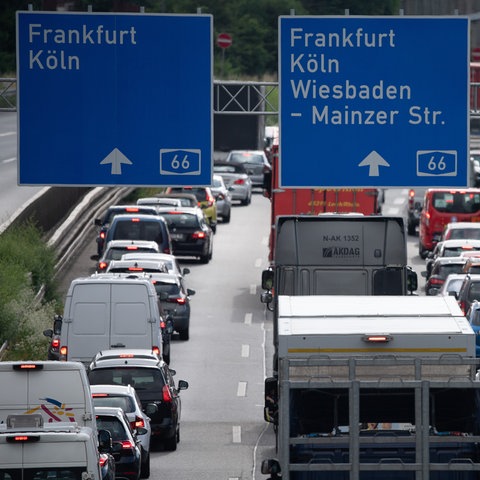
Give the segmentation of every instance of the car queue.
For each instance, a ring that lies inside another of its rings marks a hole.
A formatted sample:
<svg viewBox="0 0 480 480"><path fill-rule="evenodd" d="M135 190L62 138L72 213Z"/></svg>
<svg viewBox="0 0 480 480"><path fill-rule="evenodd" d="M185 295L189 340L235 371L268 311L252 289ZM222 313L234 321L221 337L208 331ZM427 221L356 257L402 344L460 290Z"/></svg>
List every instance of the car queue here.
<svg viewBox="0 0 480 480"><path fill-rule="evenodd" d="M201 206L183 206L178 202L159 202L149 199L147 205L141 205L141 198L138 205L109 206L105 216L109 221L96 220L98 253L103 252L96 262L96 272L89 277L74 279L67 294L63 318L57 315L54 322L54 328L46 330L43 334L51 338L48 354L49 360L80 361L85 365L92 388L98 423L105 429L112 429L112 442L124 445L120 450L112 451L118 477L136 480L150 477L150 446L158 443L165 450L176 450L180 437L181 402L180 391L188 388L188 381L174 381L175 370L171 366L170 340L176 331L181 342L189 339L190 299L196 292L187 286L186 276L191 270L181 267L179 262L187 257L198 258L200 263L207 263L213 256L214 233L210 222ZM219 176L221 189L218 194L212 194L213 204L206 205L213 218L229 224L232 205L230 194ZM216 199L230 207L216 217ZM102 331L115 332L117 336L102 337ZM155 208L155 213L139 210L140 204L142 209ZM154 319L155 324L148 326L149 319ZM164 197L176 198L174 192ZM150 303L152 292L156 300ZM139 294L141 287L146 293Z"/></svg>

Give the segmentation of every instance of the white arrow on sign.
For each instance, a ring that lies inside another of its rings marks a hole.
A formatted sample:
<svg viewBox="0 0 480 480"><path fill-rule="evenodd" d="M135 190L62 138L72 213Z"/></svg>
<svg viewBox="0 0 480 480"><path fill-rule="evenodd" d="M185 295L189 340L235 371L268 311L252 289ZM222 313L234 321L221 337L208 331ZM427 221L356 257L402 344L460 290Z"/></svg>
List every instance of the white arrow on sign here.
<svg viewBox="0 0 480 480"><path fill-rule="evenodd" d="M119 149L115 148L99 163L102 165L107 164L111 164L111 175L122 175L122 164L132 165L132 163Z"/></svg>
<svg viewBox="0 0 480 480"><path fill-rule="evenodd" d="M388 162L380 155L376 151L372 151L357 165L361 167L365 166L369 166L369 176L379 176L379 166L383 166L388 167L390 166Z"/></svg>

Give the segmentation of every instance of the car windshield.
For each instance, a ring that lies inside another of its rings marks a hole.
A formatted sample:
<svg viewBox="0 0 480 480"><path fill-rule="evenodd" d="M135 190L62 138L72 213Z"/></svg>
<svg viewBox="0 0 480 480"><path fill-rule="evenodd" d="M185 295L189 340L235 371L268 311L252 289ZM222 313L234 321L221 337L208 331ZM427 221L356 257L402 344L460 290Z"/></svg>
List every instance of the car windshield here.
<svg viewBox="0 0 480 480"><path fill-rule="evenodd" d="M156 368L128 367L112 367L110 368L102 368L94 369L89 372L89 380L91 384L129 385L135 388L136 392L145 391L150 391L155 392L161 390L164 384L160 370Z"/></svg>
<svg viewBox="0 0 480 480"><path fill-rule="evenodd" d="M262 154L247 153L232 153L230 157L230 161L234 161L244 163L264 164L264 161Z"/></svg>
<svg viewBox="0 0 480 480"><path fill-rule="evenodd" d="M122 409L126 413L131 413L135 411L135 406L133 401L131 397L124 395L114 395L110 394L103 396L97 394L93 394L93 400L94 406L103 407L117 407Z"/></svg>

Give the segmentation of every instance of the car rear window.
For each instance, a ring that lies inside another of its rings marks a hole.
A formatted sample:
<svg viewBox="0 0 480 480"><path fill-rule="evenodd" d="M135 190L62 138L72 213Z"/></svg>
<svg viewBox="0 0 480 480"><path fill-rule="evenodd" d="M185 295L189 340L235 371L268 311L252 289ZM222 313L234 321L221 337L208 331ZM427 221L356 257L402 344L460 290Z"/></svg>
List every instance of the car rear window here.
<svg viewBox="0 0 480 480"><path fill-rule="evenodd" d="M480 239L480 226L477 230L477 228L463 228L453 229L449 232L448 237L448 239Z"/></svg>
<svg viewBox="0 0 480 480"><path fill-rule="evenodd" d="M161 212L161 216L165 219L169 228L199 228L198 216L192 214L166 213Z"/></svg>
<svg viewBox="0 0 480 480"><path fill-rule="evenodd" d="M437 272L432 271L432 275L439 275L443 277L444 278L451 274L462 273L464 265L463 263L459 264L455 264L441 265Z"/></svg>
<svg viewBox="0 0 480 480"><path fill-rule="evenodd" d="M114 248L109 248L105 254L105 259L110 260L121 260L123 255L127 253L132 253L132 247L128 248L129 247L112 247ZM158 253L158 251L154 249L148 248L141 248L136 249L137 252L150 253Z"/></svg>
<svg viewBox="0 0 480 480"><path fill-rule="evenodd" d="M93 396L93 400L94 406L103 407L117 407L122 409L126 413L131 413L135 411L135 406L132 398L128 396L124 395L114 395L110 394L107 396Z"/></svg>
<svg viewBox="0 0 480 480"><path fill-rule="evenodd" d="M115 417L111 416L98 415L96 419L97 423L97 428L100 429L108 430L110 433L113 441L121 441L127 439L128 435L123 424L120 420Z"/></svg>
<svg viewBox="0 0 480 480"><path fill-rule="evenodd" d="M433 195L432 202L433 206L437 211L445 213L474 213L480 211L480 194L468 192L435 192Z"/></svg>
<svg viewBox="0 0 480 480"><path fill-rule="evenodd" d="M264 159L262 155L258 154L240 153L232 153L229 160L238 162L247 163L262 164L264 163Z"/></svg>
<svg viewBox="0 0 480 480"><path fill-rule="evenodd" d="M104 368L94 369L89 372L89 380L91 384L102 384L125 385L132 385L135 389L141 398L143 392L160 392L164 384L161 372L157 368L127 367L113 367L111 368Z"/></svg>
<svg viewBox="0 0 480 480"><path fill-rule="evenodd" d="M163 283L157 280L154 284L157 294L163 293L167 293L170 296L177 296L180 294L180 290L179 285L171 283Z"/></svg>
<svg viewBox="0 0 480 480"><path fill-rule="evenodd" d="M113 240L140 240L155 241L160 245L163 243L163 233L161 225L158 221L140 221L122 220L115 224L115 228L112 237Z"/></svg>

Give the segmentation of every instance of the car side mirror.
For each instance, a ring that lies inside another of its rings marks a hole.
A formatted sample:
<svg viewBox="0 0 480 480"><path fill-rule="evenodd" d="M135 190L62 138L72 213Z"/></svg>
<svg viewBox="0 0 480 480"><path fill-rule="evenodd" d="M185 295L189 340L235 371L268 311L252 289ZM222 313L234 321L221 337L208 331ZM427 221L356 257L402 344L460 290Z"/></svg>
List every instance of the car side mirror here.
<svg viewBox="0 0 480 480"><path fill-rule="evenodd" d="M195 295L196 291L188 288L187 290L187 294L190 296L191 296Z"/></svg>
<svg viewBox="0 0 480 480"><path fill-rule="evenodd" d="M183 380L179 380L178 385L178 390L184 390L188 389L189 385L187 381Z"/></svg>
<svg viewBox="0 0 480 480"><path fill-rule="evenodd" d="M102 224L101 219L97 218L95 219L94 220L94 225L97 226L101 226Z"/></svg>
<svg viewBox="0 0 480 480"><path fill-rule="evenodd" d="M43 331L43 335L46 337L52 338L53 334L53 330L51 329L47 329Z"/></svg>
<svg viewBox="0 0 480 480"><path fill-rule="evenodd" d="M182 275L186 275L190 273L191 271L188 267L184 267L186 268L183 268L182 273Z"/></svg>
<svg viewBox="0 0 480 480"><path fill-rule="evenodd" d="M415 292L418 288L418 279L417 274L414 270L409 267L408 266L407 275L407 288L410 293Z"/></svg>

